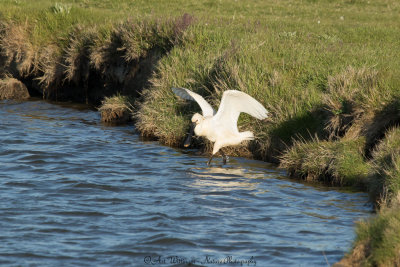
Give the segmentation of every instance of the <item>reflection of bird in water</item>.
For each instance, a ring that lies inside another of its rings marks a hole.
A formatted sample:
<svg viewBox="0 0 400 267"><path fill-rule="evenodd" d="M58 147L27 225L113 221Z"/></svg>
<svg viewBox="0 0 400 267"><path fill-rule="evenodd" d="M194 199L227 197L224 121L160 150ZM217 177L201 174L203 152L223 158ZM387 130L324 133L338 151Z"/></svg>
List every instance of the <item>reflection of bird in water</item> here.
<svg viewBox="0 0 400 267"><path fill-rule="evenodd" d="M202 110L203 115L197 113L192 116L192 125L191 130L185 142L185 147L190 145L193 130L196 135L205 137L214 143L212 154L207 163L209 165L214 155L219 151L220 151L225 165L227 157L222 149L223 147L237 145L246 140L253 140L254 136L252 132L248 131L243 132L239 132L237 126L238 117L242 111L260 120L267 118L268 112L259 102L250 96L243 92L235 90L228 90L224 92L222 98L218 111L217 113L206 100L201 96L185 88L172 88L173 92L184 99L196 101L198 103Z"/></svg>
<svg viewBox="0 0 400 267"><path fill-rule="evenodd" d="M248 190L250 191L256 188L258 183L250 180L249 178L253 178L251 173L246 172L245 169L239 168L231 168L212 167L208 168L192 168L188 173L193 179L191 185L192 187L196 187L209 193L212 192L224 192L237 190L239 189Z"/></svg>

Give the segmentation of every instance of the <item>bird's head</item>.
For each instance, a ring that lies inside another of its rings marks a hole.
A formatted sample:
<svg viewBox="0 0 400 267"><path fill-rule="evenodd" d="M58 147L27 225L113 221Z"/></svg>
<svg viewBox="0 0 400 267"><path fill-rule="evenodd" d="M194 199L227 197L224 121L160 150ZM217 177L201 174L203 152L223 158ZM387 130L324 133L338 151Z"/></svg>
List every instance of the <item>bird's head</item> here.
<svg viewBox="0 0 400 267"><path fill-rule="evenodd" d="M194 135L196 126L203 122L204 121L204 117L201 114L197 113L193 115L191 121L192 121L192 125L191 126L188 134L186 139L184 143L184 147L189 147L191 142L192 136Z"/></svg>
<svg viewBox="0 0 400 267"><path fill-rule="evenodd" d="M200 114L199 113L195 113L192 117L191 121L196 125L198 125L202 122L204 121L204 117Z"/></svg>

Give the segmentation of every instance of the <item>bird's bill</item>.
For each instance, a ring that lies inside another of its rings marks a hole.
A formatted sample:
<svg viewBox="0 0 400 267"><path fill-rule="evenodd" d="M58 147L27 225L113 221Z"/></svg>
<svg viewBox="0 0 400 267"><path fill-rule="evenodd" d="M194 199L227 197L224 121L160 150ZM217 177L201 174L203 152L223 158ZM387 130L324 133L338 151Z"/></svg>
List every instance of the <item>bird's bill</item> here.
<svg viewBox="0 0 400 267"><path fill-rule="evenodd" d="M195 123L192 123L190 127L190 129L186 139L184 143L184 147L189 147L191 145L191 141L194 134L194 129L196 125Z"/></svg>

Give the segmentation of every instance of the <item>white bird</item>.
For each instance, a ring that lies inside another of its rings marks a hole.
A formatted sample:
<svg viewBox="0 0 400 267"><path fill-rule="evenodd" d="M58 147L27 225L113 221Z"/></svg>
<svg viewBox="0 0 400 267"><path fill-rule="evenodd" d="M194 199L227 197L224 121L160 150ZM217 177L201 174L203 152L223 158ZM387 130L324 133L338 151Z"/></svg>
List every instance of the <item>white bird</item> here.
<svg viewBox="0 0 400 267"><path fill-rule="evenodd" d="M261 120L268 117L268 111L256 100L247 94L243 92L235 90L228 90L224 92L221 101L218 111L217 113L204 98L198 94L184 88L172 88L173 92L184 99L196 101L202 110L203 115L195 113L191 119L192 123L191 130L184 144L185 148L189 146L193 132L198 136L203 136L214 143L212 154L207 163L209 166L214 155L219 151L222 156L224 165L226 162L226 156L222 149L223 147L237 145L246 140L253 140L254 136L252 132L248 131L242 132L238 132L237 123L240 113L243 112Z"/></svg>

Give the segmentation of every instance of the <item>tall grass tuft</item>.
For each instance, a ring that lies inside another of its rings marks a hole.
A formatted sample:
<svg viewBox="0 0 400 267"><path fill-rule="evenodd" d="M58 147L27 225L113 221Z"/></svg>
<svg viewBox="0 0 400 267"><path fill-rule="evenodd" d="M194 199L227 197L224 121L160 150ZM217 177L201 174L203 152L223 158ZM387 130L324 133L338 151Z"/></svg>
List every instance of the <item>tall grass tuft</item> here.
<svg viewBox="0 0 400 267"><path fill-rule="evenodd" d="M65 63L66 67L65 72L65 79L74 83L78 84L82 81L87 81L89 77L90 69L90 55L94 46L97 35L96 29L85 29L82 25L77 25L70 33L68 39L68 44L64 51Z"/></svg>
<svg viewBox="0 0 400 267"><path fill-rule="evenodd" d="M331 138L336 137L342 137L350 127L354 123L367 113L372 114L378 109L385 100L386 91L380 89L379 78L377 70L364 67L357 69L349 66L347 69L337 75L328 77L328 82L327 91L324 97L324 101L327 107L329 113L329 117L326 128Z"/></svg>
<svg viewBox="0 0 400 267"><path fill-rule="evenodd" d="M50 45L43 48L39 54L37 62L38 70L36 74L38 78L35 78L39 83L42 89L43 98L49 99L53 98L57 100L58 96L58 89L62 83L65 71L65 64L63 64L63 60L62 53L60 47L54 45Z"/></svg>
<svg viewBox="0 0 400 267"><path fill-rule="evenodd" d="M377 215L367 220L359 222L357 224L356 232L357 236L354 243L352 252L340 262L345 266L399 266L400 262L400 207L398 202L395 206L382 208Z"/></svg>
<svg viewBox="0 0 400 267"><path fill-rule="evenodd" d="M129 97L118 94L112 97L106 97L102 102L102 104L98 110L100 111L101 115L101 120L104 122L117 124L121 123L125 123L131 120L131 116L133 109L132 105L130 103L133 101Z"/></svg>
<svg viewBox="0 0 400 267"><path fill-rule="evenodd" d="M362 147L365 140L362 138L354 140L326 141L322 141L317 138L311 141L295 141L294 145L289 148L281 157L281 161L280 166L287 169L293 176L302 178L308 181L321 181L335 185L344 186L352 186L365 187L369 171L369 166L364 160L362 153Z"/></svg>
<svg viewBox="0 0 400 267"><path fill-rule="evenodd" d="M69 14L71 10L71 6L66 4L56 2L51 8L51 11L56 14L60 14L65 15Z"/></svg>
<svg viewBox="0 0 400 267"><path fill-rule="evenodd" d="M385 137L377 146L372 153L372 159L371 163L372 167L372 171L370 179L370 192L374 199L380 200L380 202L385 201L390 202L395 199L400 192L400 129L398 126L387 131Z"/></svg>
<svg viewBox="0 0 400 267"><path fill-rule="evenodd" d="M8 66L7 71L11 73L15 76L26 76L33 72L35 68L35 62L38 52L29 40L29 26L26 24L17 24L10 22L0 21L0 53L2 65L0 68L5 68L3 67Z"/></svg>
<svg viewBox="0 0 400 267"><path fill-rule="evenodd" d="M133 65L137 65L140 60L147 57L150 52L154 50L158 50L163 54L170 50L179 39L186 28L190 25L191 20L189 15L184 15L178 19L172 20L173 19L150 21L151 20L135 21L129 20L120 24L105 32L104 38L97 39L90 57L91 63L97 71L101 72L106 77L121 84L128 73L132 69Z"/></svg>

